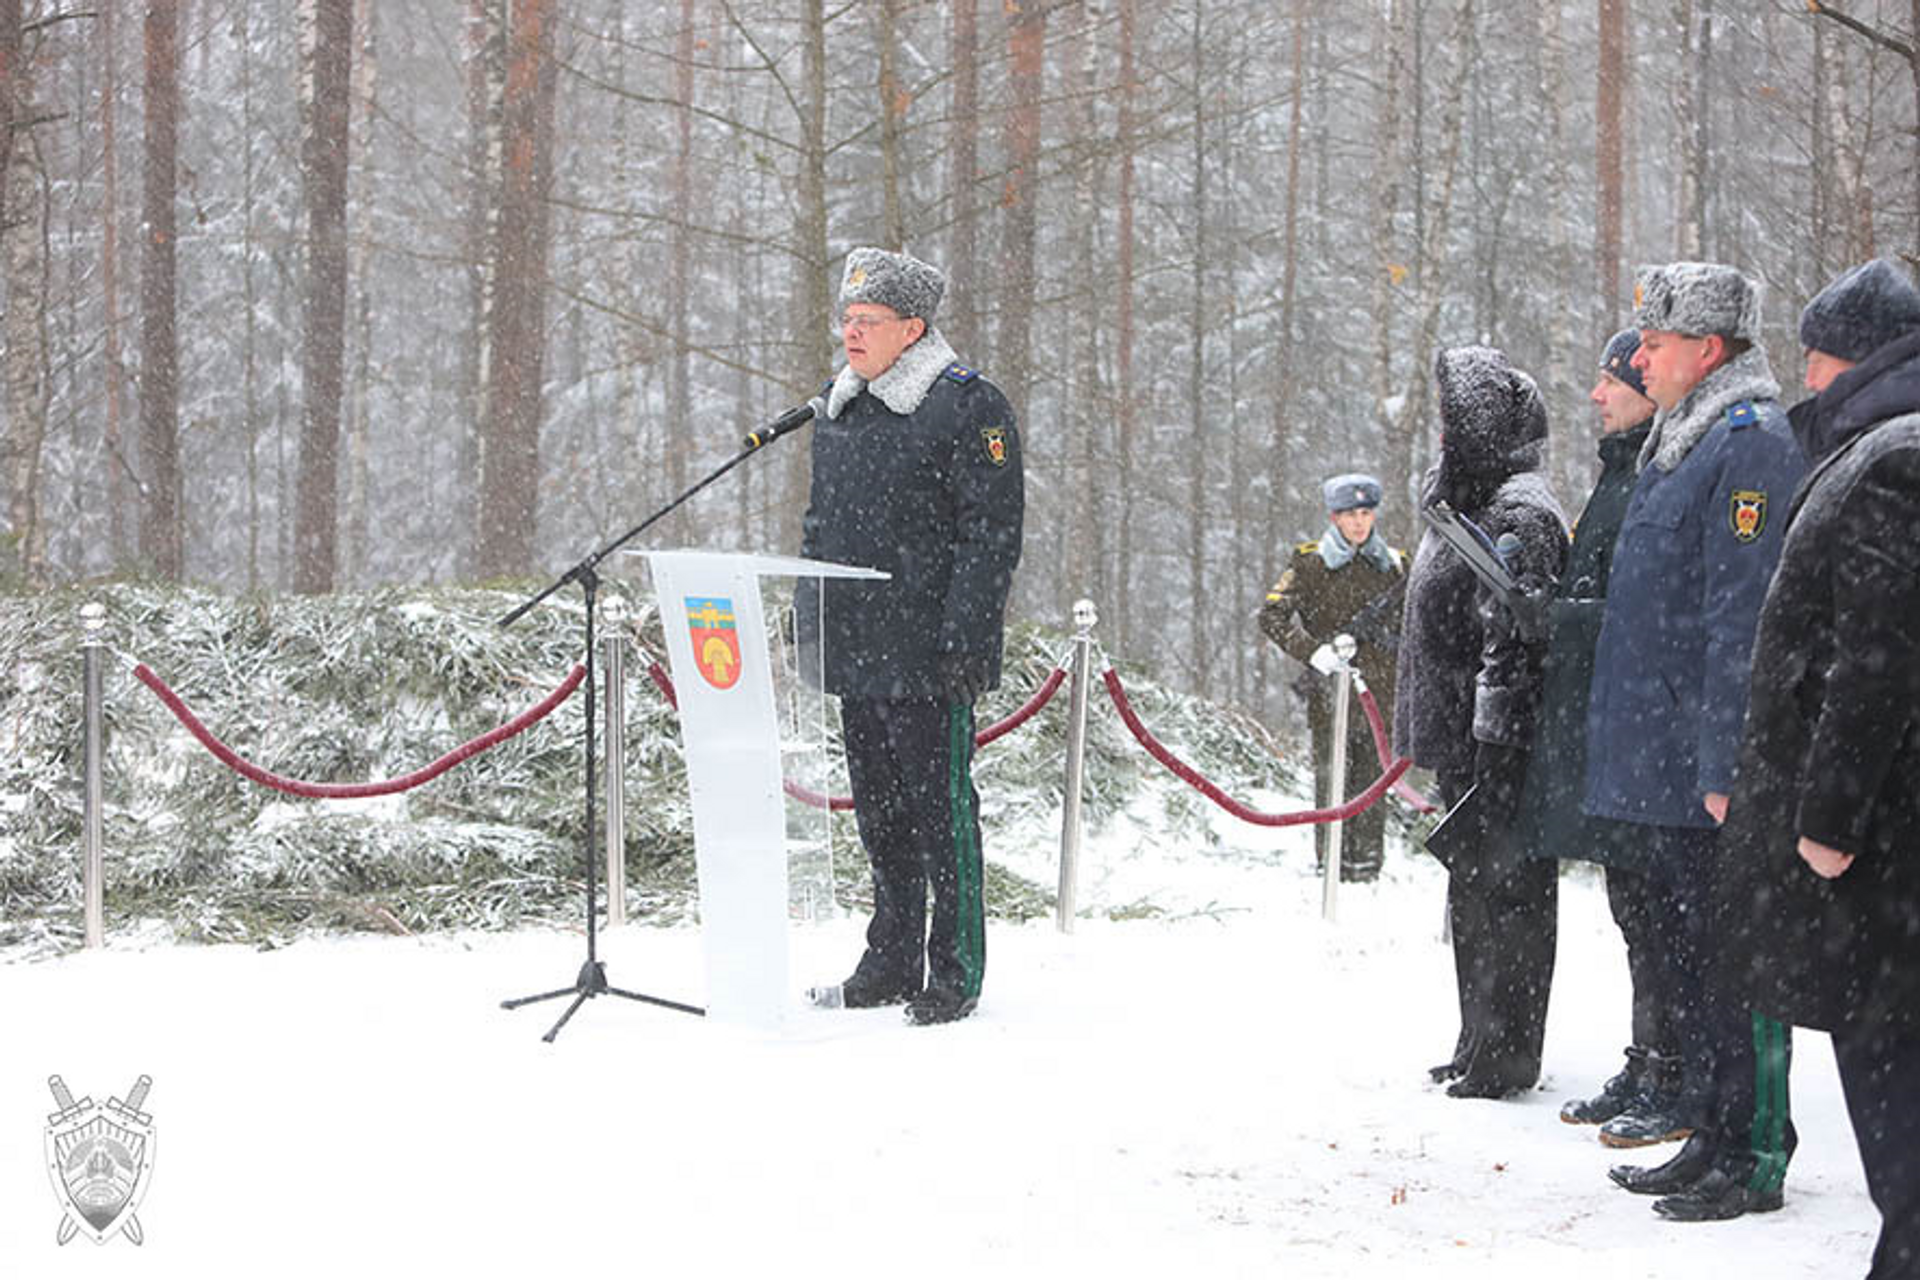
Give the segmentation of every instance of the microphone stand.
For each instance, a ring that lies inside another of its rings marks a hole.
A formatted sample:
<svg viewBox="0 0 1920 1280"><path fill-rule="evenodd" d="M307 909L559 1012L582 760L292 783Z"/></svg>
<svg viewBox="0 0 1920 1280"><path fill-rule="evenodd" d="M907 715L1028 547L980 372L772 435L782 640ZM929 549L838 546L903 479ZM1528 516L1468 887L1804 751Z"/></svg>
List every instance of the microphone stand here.
<svg viewBox="0 0 1920 1280"><path fill-rule="evenodd" d="M597 958L596 909L596 846L595 637L594 624L599 562L668 515L774 439L811 419L811 415L782 429L767 428L748 437L741 451L635 526L577 564L499 620L500 627L509 626L569 582L576 582L582 587L585 610L585 829L587 958L571 986L501 1001L506 1010L571 995L575 998L542 1039L550 1044L585 1001L602 995L612 995L704 1017L701 1007L614 987L608 983L604 962Z"/></svg>

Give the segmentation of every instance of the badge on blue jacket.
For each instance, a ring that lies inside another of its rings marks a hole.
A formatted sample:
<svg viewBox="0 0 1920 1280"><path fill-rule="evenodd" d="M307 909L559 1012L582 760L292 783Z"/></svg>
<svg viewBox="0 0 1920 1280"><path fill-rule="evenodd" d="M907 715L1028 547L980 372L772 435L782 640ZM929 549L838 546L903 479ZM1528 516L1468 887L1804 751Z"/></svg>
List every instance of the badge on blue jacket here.
<svg viewBox="0 0 1920 1280"><path fill-rule="evenodd" d="M1766 521L1767 497L1765 491L1747 490L1736 490L1731 493L1729 516L1729 525L1737 541L1750 544L1762 534Z"/></svg>

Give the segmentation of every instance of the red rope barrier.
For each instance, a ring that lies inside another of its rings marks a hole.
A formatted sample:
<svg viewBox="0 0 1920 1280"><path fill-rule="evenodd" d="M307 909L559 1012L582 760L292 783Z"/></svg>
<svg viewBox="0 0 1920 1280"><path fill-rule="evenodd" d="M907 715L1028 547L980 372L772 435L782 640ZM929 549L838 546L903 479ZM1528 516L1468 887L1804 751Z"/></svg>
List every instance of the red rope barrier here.
<svg viewBox="0 0 1920 1280"><path fill-rule="evenodd" d="M1028 700L1008 716L975 734L975 747L984 746L1019 727L1045 706L1062 684L1067 674L1063 667L1056 666ZM783 789L789 796L815 807L826 807L836 811L849 811L855 806L851 797L825 796L788 779L783 779ZM658 661L649 662L647 674L671 707L677 710L677 694L670 676Z"/></svg>
<svg viewBox="0 0 1920 1280"><path fill-rule="evenodd" d="M1360 701L1368 720L1379 763L1382 769L1390 769L1395 760L1391 752L1383 717L1370 690L1363 689L1360 694ZM1395 780L1393 790L1419 813L1432 813L1438 811L1436 806L1403 780Z"/></svg>
<svg viewBox="0 0 1920 1280"><path fill-rule="evenodd" d="M1112 701L1123 720L1143 747L1169 770L1234 816L1256 825L1278 827L1349 819L1378 801L1412 764L1411 760L1399 759L1361 793L1345 803L1334 807L1275 814L1261 812L1233 799L1175 756L1154 738L1137 716L1125 694L1117 673L1110 666L1102 675Z"/></svg>
<svg viewBox="0 0 1920 1280"><path fill-rule="evenodd" d="M1041 709L1052 697L1065 679L1067 672L1063 667L1056 666L1026 703L1002 720L975 734L975 746L985 746L1023 724Z"/></svg>
<svg viewBox="0 0 1920 1280"><path fill-rule="evenodd" d="M211 753L235 771L257 783L284 792L310 798L357 798L391 794L419 786L466 760L523 731L552 712L574 692L587 675L585 667L578 664L564 682L544 700L512 720L454 749L419 770L385 781L357 784L314 783L285 778L248 762L214 736L187 707L177 694L143 663L135 666L134 675L156 693L174 715Z"/></svg>

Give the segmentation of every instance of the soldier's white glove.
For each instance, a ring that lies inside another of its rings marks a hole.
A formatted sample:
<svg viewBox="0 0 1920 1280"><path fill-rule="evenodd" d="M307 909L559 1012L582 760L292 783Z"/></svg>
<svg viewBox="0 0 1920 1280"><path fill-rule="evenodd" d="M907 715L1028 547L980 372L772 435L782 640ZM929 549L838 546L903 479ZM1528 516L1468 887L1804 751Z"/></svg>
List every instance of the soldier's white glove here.
<svg viewBox="0 0 1920 1280"><path fill-rule="evenodd" d="M1309 658L1309 665L1316 671L1324 675L1333 675L1341 669L1342 663L1330 643L1322 643Z"/></svg>

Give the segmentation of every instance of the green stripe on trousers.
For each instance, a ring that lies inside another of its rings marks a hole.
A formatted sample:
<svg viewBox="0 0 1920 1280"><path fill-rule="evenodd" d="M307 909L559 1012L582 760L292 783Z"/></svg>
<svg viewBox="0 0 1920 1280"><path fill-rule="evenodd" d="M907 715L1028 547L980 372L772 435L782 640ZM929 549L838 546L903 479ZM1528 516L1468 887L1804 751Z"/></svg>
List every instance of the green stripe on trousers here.
<svg viewBox="0 0 1920 1280"><path fill-rule="evenodd" d="M1751 1191L1764 1192L1776 1190L1783 1184L1788 1160L1784 1139L1789 1113L1786 1026L1755 1011L1751 1016L1755 1058L1755 1111L1750 1137L1750 1148L1758 1161L1748 1186Z"/></svg>
<svg viewBox="0 0 1920 1280"><path fill-rule="evenodd" d="M981 855L977 839L970 772L968 765L972 735L969 706L956 703L949 710L949 805L953 856L956 870L956 945L967 999L978 998L982 985L984 965L984 910Z"/></svg>

